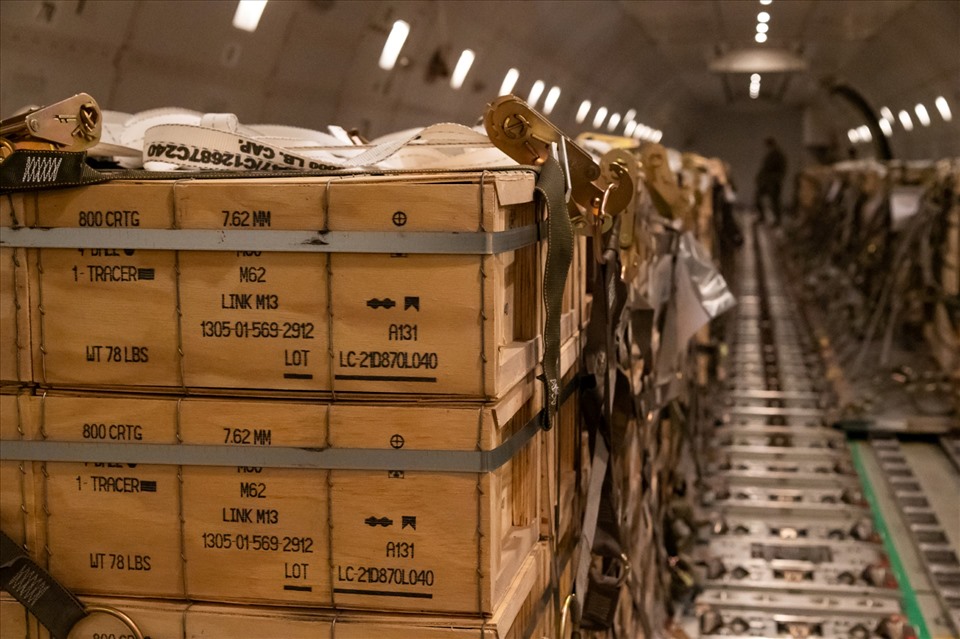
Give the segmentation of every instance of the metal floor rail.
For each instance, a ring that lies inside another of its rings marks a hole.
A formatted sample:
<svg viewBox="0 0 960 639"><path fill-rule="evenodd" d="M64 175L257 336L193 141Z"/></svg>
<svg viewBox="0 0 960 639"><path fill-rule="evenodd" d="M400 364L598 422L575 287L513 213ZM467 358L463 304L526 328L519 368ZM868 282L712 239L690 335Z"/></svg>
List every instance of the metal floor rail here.
<svg viewBox="0 0 960 639"><path fill-rule="evenodd" d="M781 278L771 240L762 227L748 228L736 275L739 304L731 321L726 374L716 408L716 419L704 436L705 462L699 497L700 540L696 564L702 591L696 601L700 637L744 637L776 639L824 637L901 639L916 636L902 613L898 585L871 514L843 434L828 425L829 385L811 334Z"/></svg>
<svg viewBox="0 0 960 639"><path fill-rule="evenodd" d="M874 439L871 443L887 482L894 496L907 525L922 562L955 631L960 632L960 559L951 543L935 510L924 493L902 450L900 442L894 438Z"/></svg>

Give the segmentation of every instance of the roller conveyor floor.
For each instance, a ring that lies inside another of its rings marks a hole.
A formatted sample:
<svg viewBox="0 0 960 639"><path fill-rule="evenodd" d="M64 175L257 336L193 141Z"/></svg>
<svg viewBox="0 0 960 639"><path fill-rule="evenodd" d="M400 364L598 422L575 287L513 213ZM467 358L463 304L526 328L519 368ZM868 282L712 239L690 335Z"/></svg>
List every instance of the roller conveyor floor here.
<svg viewBox="0 0 960 639"><path fill-rule="evenodd" d="M771 231L762 225L745 224L745 241L733 280L739 303L727 325L728 352L713 421L704 437L699 519L703 521L696 565L702 590L696 600L699 637L847 637L855 639L955 636L960 623L953 605L960 605L960 496L960 475L952 462L953 441L900 443L894 438L852 441L831 424L831 384L801 310L790 294Z"/></svg>

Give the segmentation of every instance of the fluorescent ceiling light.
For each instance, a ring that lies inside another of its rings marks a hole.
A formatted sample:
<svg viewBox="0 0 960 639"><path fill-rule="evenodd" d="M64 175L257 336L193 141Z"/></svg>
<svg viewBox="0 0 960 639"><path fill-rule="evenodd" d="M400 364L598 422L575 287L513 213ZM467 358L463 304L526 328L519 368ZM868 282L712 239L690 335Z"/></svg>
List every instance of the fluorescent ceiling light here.
<svg viewBox="0 0 960 639"><path fill-rule="evenodd" d="M886 119L881 118L878 123L885 136L888 137L892 136L893 130L890 121Z"/></svg>
<svg viewBox="0 0 960 639"><path fill-rule="evenodd" d="M410 31L410 25L406 22L402 20L395 21L385 44L379 60L379 65L382 70L391 70L395 65L401 50Z"/></svg>
<svg viewBox="0 0 960 639"><path fill-rule="evenodd" d="M255 32L268 0L240 0L237 7L232 23L235 28L250 32Z"/></svg>
<svg viewBox="0 0 960 639"><path fill-rule="evenodd" d="M584 100L581 104L578 110L576 117L576 121L578 124L583 123L589 113L592 106L590 100Z"/></svg>
<svg viewBox="0 0 960 639"><path fill-rule="evenodd" d="M619 124L622 116L618 113L613 113L610 117L607 127L609 132L613 132Z"/></svg>
<svg viewBox="0 0 960 639"><path fill-rule="evenodd" d="M805 59L791 51L774 47L757 48L751 46L726 53L710 61L709 68L712 72L727 73L776 73L800 71L806 71L809 65Z"/></svg>
<svg viewBox="0 0 960 639"><path fill-rule="evenodd" d="M593 128L597 129L601 127L603 123L606 118L608 111L605 107L600 107L596 113L593 122Z"/></svg>
<svg viewBox="0 0 960 639"><path fill-rule="evenodd" d="M663 134L661 130L654 130L651 136L651 141L655 143L659 143L662 138Z"/></svg>
<svg viewBox="0 0 960 639"><path fill-rule="evenodd" d="M543 81L537 80L533 85L527 98L528 105L533 108L536 104L543 92L545 87Z"/></svg>
<svg viewBox="0 0 960 639"><path fill-rule="evenodd" d="M627 120L624 130L624 135L628 137L632 137L637 129L638 123L633 120Z"/></svg>
<svg viewBox="0 0 960 639"><path fill-rule="evenodd" d="M930 125L931 120L927 111L924 105L918 103L915 107L915 112L920 123L925 127Z"/></svg>
<svg viewBox="0 0 960 639"><path fill-rule="evenodd" d="M554 108L558 100L562 90L557 86L551 88L546 97L543 110L545 115L550 115Z"/></svg>
<svg viewBox="0 0 960 639"><path fill-rule="evenodd" d="M766 23L770 21L770 14L765 11L760 11L757 16L757 21L760 23Z"/></svg>
<svg viewBox="0 0 960 639"><path fill-rule="evenodd" d="M772 4L772 1L774 0L760 0L760 4L765 6L768 5Z"/></svg>
<svg viewBox="0 0 960 639"><path fill-rule="evenodd" d="M769 30L769 25L765 23L758 23L756 26L756 31L759 33L767 33Z"/></svg>
<svg viewBox="0 0 960 639"><path fill-rule="evenodd" d="M906 131L913 131L913 123L911 118L908 112L904 110L901 110L898 115L902 125Z"/></svg>
<svg viewBox="0 0 960 639"><path fill-rule="evenodd" d="M498 96L509 95L513 90L519 77L519 71L514 68L510 68L506 74L500 88Z"/></svg>
<svg viewBox="0 0 960 639"><path fill-rule="evenodd" d="M894 122L895 118L891 110L885 106L880 108L881 115L883 119L889 122Z"/></svg>
<svg viewBox="0 0 960 639"><path fill-rule="evenodd" d="M759 83L761 80L761 75L758 73L754 73L750 76L751 82L752 83Z"/></svg>
<svg viewBox="0 0 960 639"><path fill-rule="evenodd" d="M635 109L629 109L624 116L624 122L627 122L635 120L637 113Z"/></svg>
<svg viewBox="0 0 960 639"><path fill-rule="evenodd" d="M852 144L857 144L860 140L858 131L855 129L849 129L848 132L848 138Z"/></svg>
<svg viewBox="0 0 960 639"><path fill-rule="evenodd" d="M475 59L475 55L473 51L469 49L465 49L460 56L452 74L450 84L453 89L460 89Z"/></svg>
<svg viewBox="0 0 960 639"><path fill-rule="evenodd" d="M767 41L767 35L764 33L756 33L755 38L756 42L761 43L763 43Z"/></svg>
<svg viewBox="0 0 960 639"><path fill-rule="evenodd" d="M948 122L952 120L952 114L948 102L942 95L936 99L935 104L943 119L943 120Z"/></svg>
<svg viewBox="0 0 960 639"><path fill-rule="evenodd" d="M857 128L857 132L861 140L865 142L872 142L872 133L867 125L862 125Z"/></svg>

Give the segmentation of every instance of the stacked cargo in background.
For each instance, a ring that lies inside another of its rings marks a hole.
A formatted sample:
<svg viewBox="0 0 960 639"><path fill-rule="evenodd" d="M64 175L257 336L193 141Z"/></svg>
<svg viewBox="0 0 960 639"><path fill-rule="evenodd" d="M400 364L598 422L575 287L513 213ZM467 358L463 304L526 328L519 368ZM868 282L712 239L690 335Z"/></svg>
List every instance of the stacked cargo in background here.
<svg viewBox="0 0 960 639"><path fill-rule="evenodd" d="M822 340L837 366L842 418L874 420L878 414L895 415L897 421L922 430L951 428L960 409L956 388L960 378L960 309L956 302L960 284L960 159L953 158L936 161L908 162L853 161L805 169L799 176L796 215L789 230L794 241L786 246L803 280L810 308L821 308ZM877 375L878 370L890 371L890 375Z"/></svg>
<svg viewBox="0 0 960 639"><path fill-rule="evenodd" d="M580 523L580 418L576 384L585 311L583 238L578 240L562 304L561 363L566 389L554 429L542 431L543 387L536 377L543 350L542 277L546 251L535 230L544 213L534 201L535 172L521 170L283 179L119 181L82 188L14 194L3 199L3 223L16 227L74 229L86 238L115 235L118 248L76 248L2 248L2 439L137 445L221 445L238 449L281 447L346 453L359 467L275 468L265 466L3 461L2 528L67 587L91 602L104 598L136 619L150 636L237 636L263 624L274 637L356 632L356 636L424 637L441 628L459 628L462 637L552 635L558 605L549 588L570 564ZM335 244L345 237L397 242L397 252L276 250L285 233L311 233L310 244ZM403 251L411 235L429 241L429 233L483 237L487 248L421 254ZM122 232L159 230L196 245L187 250L123 248ZM367 462L391 450L410 455L416 467L394 469ZM109 617L93 616L76 636L120 632ZM212 250L246 230L257 235L248 250ZM513 230L528 238L502 250L496 242Z"/></svg>

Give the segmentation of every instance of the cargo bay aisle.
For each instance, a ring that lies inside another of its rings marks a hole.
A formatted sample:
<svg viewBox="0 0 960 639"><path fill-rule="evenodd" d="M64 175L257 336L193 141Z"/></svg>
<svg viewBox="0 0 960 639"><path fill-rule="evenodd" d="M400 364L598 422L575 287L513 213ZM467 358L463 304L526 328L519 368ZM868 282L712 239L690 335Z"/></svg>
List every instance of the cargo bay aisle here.
<svg viewBox="0 0 960 639"><path fill-rule="evenodd" d="M787 281L773 230L750 219L745 225L745 240L733 279L740 303L727 322L729 353L715 420L700 443L709 460L699 498L702 518L710 522L710 531L703 535L697 564L704 589L696 600L700 637L728 636L797 637L805 636L870 637L956 637L960 541L960 475L936 438L898 442L887 432L868 440L832 427L837 422L831 383L796 297L796 284ZM943 531L926 526L919 547L906 521L921 506L935 513ZM897 446L909 469L881 467L884 446ZM908 495L896 496L888 483L911 471L915 477ZM923 556L939 561L929 574Z"/></svg>

